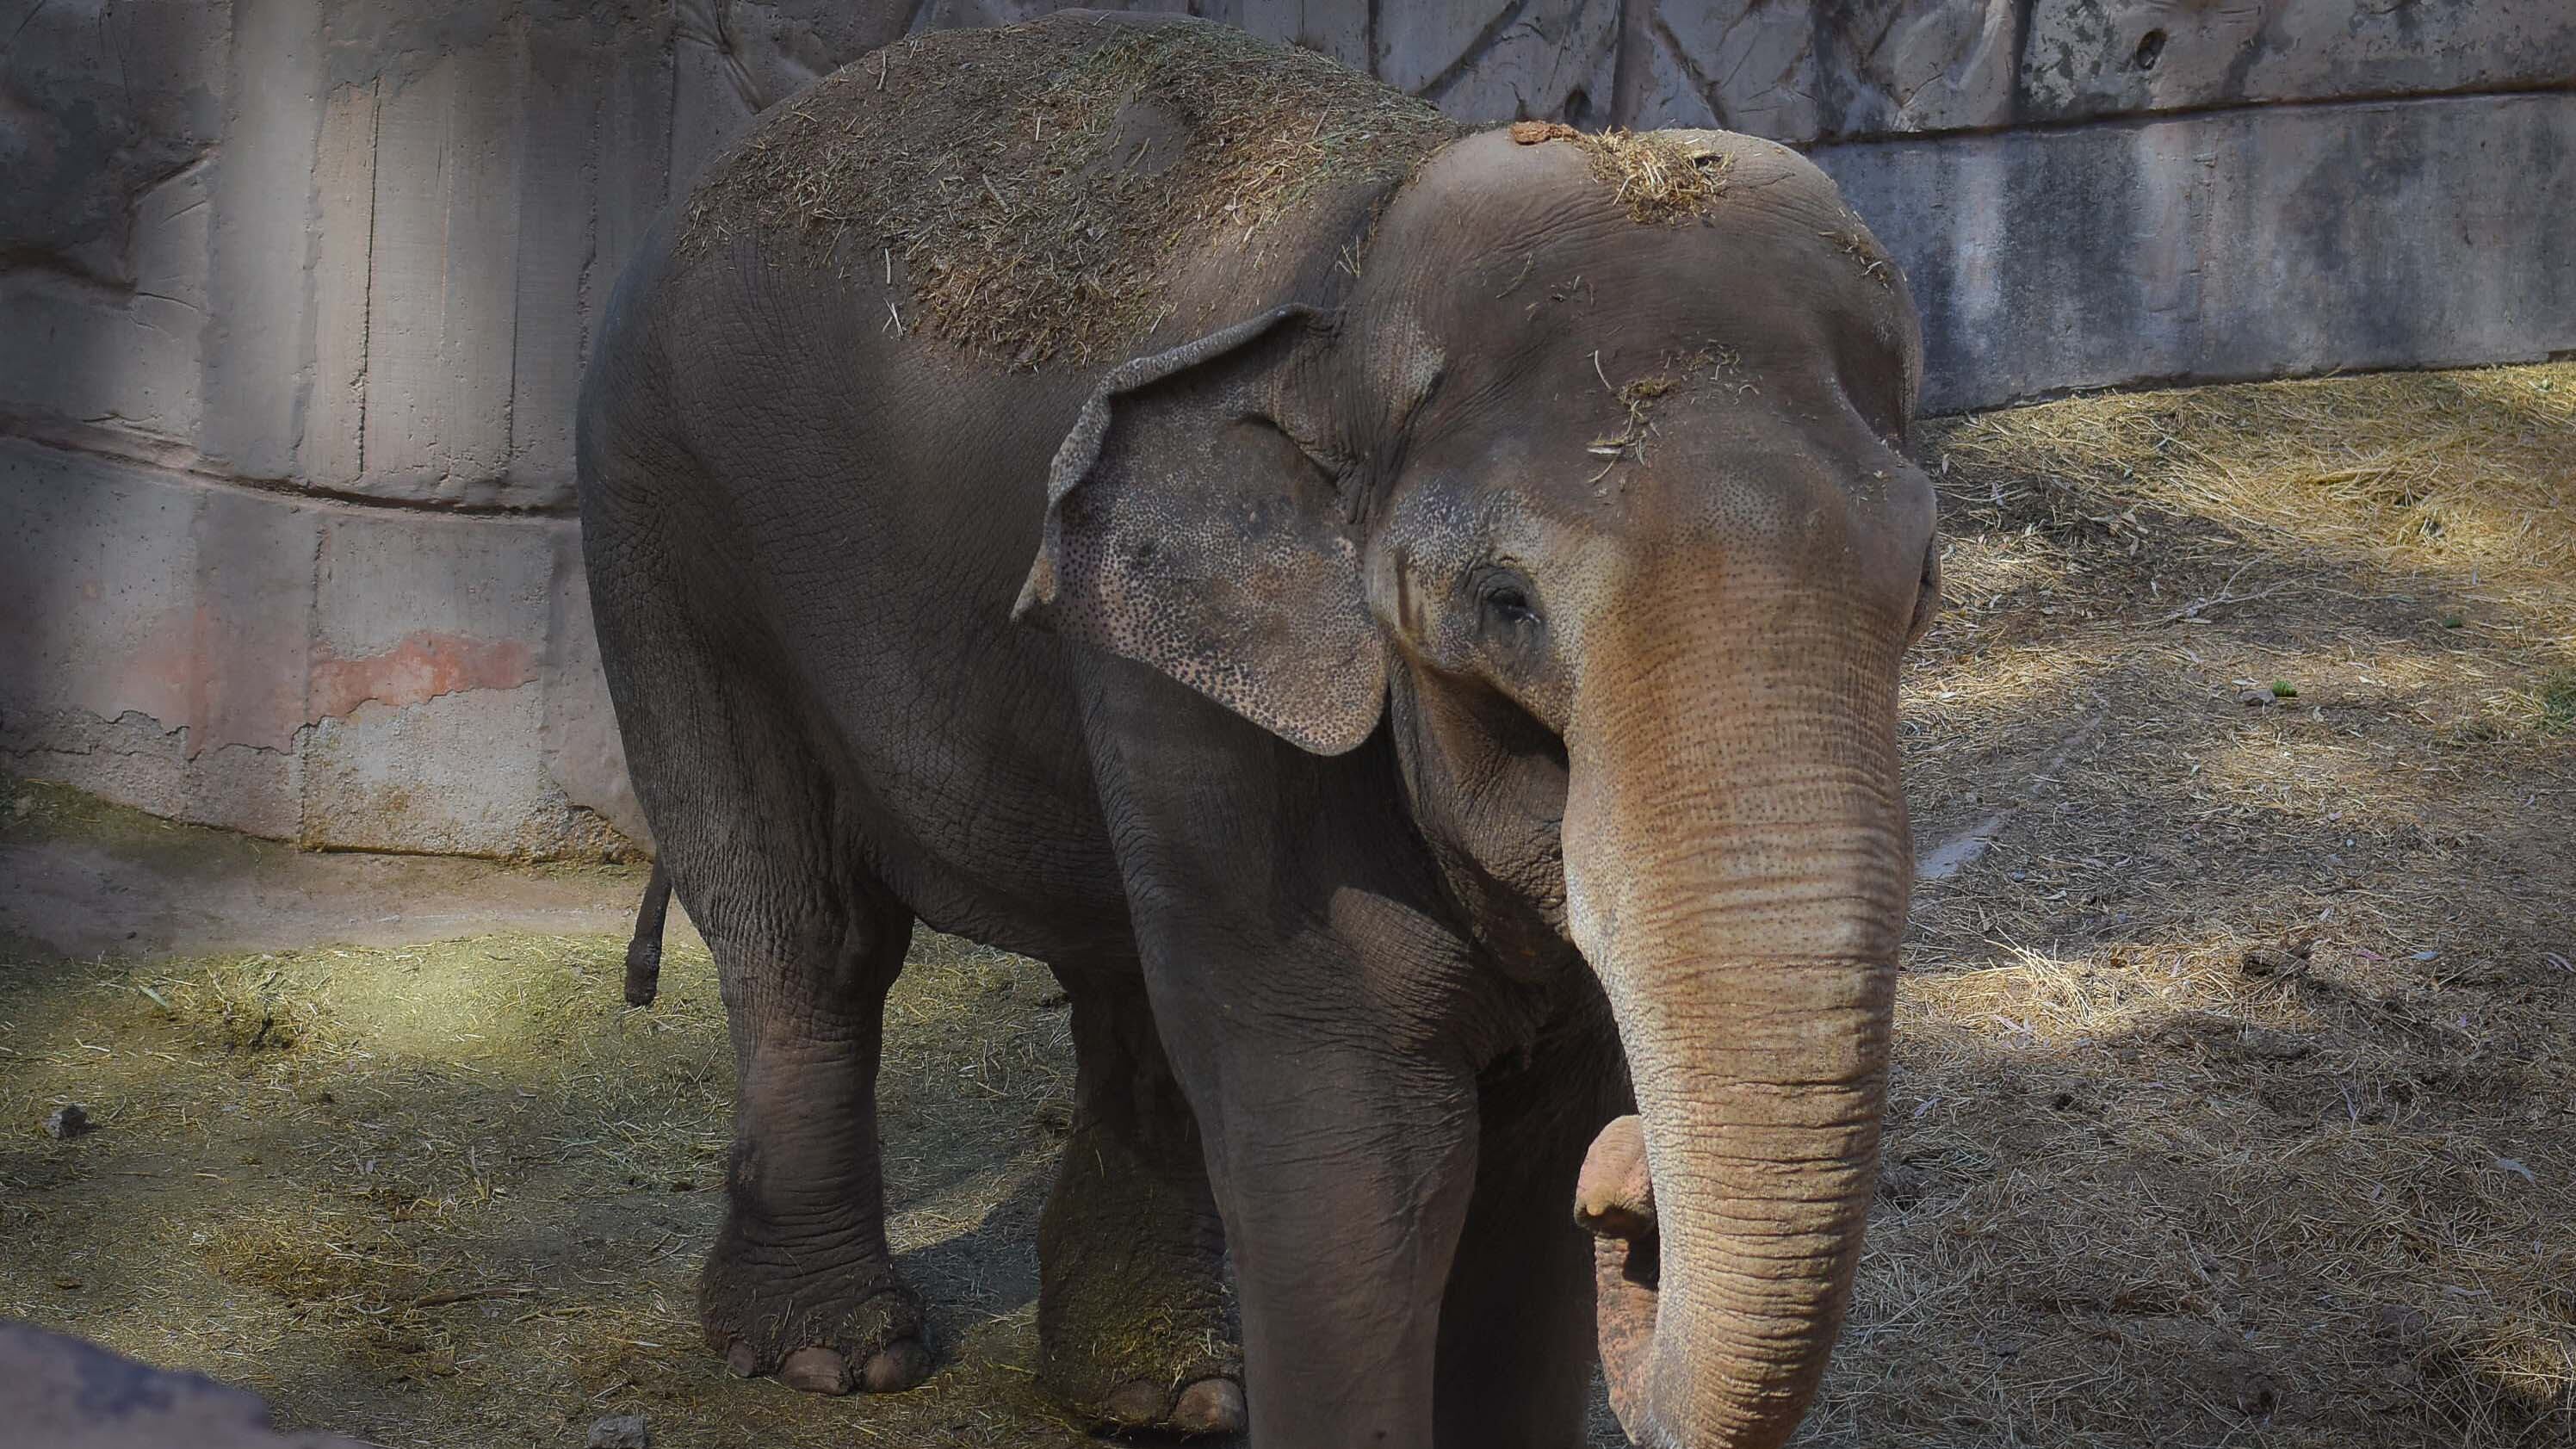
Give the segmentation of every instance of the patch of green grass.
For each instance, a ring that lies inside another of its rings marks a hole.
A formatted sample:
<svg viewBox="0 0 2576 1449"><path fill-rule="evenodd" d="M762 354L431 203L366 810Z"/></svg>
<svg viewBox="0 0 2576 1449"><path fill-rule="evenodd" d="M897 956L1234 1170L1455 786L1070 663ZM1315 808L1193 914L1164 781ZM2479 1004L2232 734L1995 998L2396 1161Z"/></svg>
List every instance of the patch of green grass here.
<svg viewBox="0 0 2576 1449"><path fill-rule="evenodd" d="M2559 737L2576 735L2576 667L2558 669L2543 679L2539 692L2540 705L2538 727L2542 734Z"/></svg>

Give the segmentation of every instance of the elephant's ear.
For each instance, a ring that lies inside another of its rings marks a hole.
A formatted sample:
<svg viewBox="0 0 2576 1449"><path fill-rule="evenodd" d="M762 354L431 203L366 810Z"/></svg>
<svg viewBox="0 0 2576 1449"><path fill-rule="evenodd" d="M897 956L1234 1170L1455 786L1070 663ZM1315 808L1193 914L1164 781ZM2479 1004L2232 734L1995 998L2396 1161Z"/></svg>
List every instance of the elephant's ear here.
<svg viewBox="0 0 2576 1449"><path fill-rule="evenodd" d="M1013 615L1154 667L1308 751L1333 755L1355 748L1373 731L1382 707L1387 667L1385 647L1367 603L1358 548L1304 398L1330 339L1328 323L1306 307L1290 305L1159 354L1132 360L1107 374L1054 458L1043 541Z"/></svg>

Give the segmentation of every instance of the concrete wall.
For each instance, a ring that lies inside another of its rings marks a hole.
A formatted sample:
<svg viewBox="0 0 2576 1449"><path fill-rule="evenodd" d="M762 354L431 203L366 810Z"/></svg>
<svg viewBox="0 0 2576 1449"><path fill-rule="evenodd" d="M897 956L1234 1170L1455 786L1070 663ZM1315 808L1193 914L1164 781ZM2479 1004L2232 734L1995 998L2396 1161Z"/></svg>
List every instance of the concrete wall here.
<svg viewBox="0 0 2576 1449"><path fill-rule="evenodd" d="M601 301L655 210L762 107L870 47L923 28L1007 22L1052 7L1026 0L228 0L0 0L0 518L0 763L169 813L323 845L530 854L594 851L638 830L594 661L569 503L571 401ZM1810 146L1907 270L1927 314L1930 407L1959 409L2076 385L2533 358L2576 345L2576 5L2564 0L2276 0L2227 6L2121 0L1161 0L1333 55L1477 121L1552 115L1587 125L1724 125Z"/></svg>

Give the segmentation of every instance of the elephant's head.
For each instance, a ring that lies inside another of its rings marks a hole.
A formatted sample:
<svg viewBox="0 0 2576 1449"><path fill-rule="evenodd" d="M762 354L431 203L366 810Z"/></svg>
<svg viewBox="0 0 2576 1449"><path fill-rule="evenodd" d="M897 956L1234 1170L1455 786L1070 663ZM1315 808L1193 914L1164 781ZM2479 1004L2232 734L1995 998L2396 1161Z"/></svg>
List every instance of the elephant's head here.
<svg viewBox="0 0 2576 1449"><path fill-rule="evenodd" d="M1601 1346L1622 1423L1644 1445L1774 1445L1812 1396L1846 1301L1875 1171L1895 959L1911 868L1896 741L1898 657L1934 607L1932 489L1901 451L1919 374L1919 334L1901 281L1819 171L1779 146L1721 133L1661 133L1634 177L1595 142L1490 133L1456 142L1389 201L1338 309L1287 308L1111 374L1059 455L1045 543L1022 603L1066 632L1153 665L1311 752L1344 752L1388 728L1419 820L1475 930L1506 970L1533 977L1589 964L1615 1012L1641 1111L1604 1131L1583 1173L1580 1216L1600 1236ZM1664 195L1653 166L1690 168L1678 216L1636 215Z"/></svg>

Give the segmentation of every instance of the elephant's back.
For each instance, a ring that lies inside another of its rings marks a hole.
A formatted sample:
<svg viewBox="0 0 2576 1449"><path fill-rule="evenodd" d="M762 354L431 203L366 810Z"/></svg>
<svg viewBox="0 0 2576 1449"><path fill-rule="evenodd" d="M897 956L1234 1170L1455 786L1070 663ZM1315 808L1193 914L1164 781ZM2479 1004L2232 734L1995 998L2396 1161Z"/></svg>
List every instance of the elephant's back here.
<svg viewBox="0 0 2576 1449"><path fill-rule="evenodd" d="M939 32L896 43L853 62L773 109L695 188L682 210L676 244L683 260L720 252L746 240L828 266L897 321L1010 369L1114 364L1193 298L1191 282L1224 253L1252 261L1271 246L1304 246L1297 223L1330 193L1383 192L1460 132L1432 107L1321 56L1197 20L1072 12L995 30Z"/></svg>

